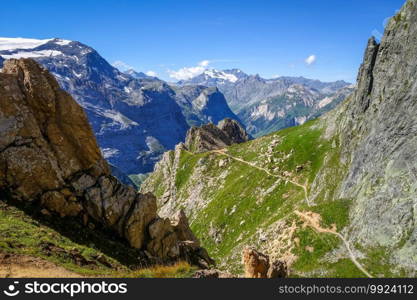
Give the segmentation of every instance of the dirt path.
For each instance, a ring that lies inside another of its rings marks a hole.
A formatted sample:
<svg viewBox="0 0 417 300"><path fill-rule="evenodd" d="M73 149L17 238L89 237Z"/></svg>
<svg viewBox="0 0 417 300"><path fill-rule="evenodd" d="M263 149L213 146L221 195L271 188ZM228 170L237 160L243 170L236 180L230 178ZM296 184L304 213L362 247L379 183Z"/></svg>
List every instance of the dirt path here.
<svg viewBox="0 0 417 300"><path fill-rule="evenodd" d="M0 278L79 278L83 276L67 270L52 263L47 261L40 258L25 255L7 254L0 254Z"/></svg>
<svg viewBox="0 0 417 300"><path fill-rule="evenodd" d="M315 230L320 233L326 233L335 235L341 239L348 251L351 261L356 265L359 270L365 274L368 278L374 278L371 274L365 270L363 266L359 263L350 247L349 243L344 236L337 232L335 227L331 228L324 228L320 226L321 217L320 215L312 212L302 213L296 210L294 213L305 221L307 225L311 227ZM290 183L303 189L306 202L308 206L311 206L308 196L308 192L307 189L308 183L304 184L304 185L283 176L271 173L270 171L266 169L261 167L237 157L235 157L227 153L224 149L210 151L213 153L226 156L232 159L240 162L262 171L273 177L290 182Z"/></svg>
<svg viewBox="0 0 417 300"><path fill-rule="evenodd" d="M306 224L315 230L320 233L327 233L332 234L338 236L342 240L348 251L351 260L358 268L360 270L369 278L373 278L373 276L367 272L361 264L357 260L348 242L344 237L344 236L337 232L335 225L331 228L323 228L320 224L321 218L319 214L311 212L307 212L303 213L296 210L294 213L306 222Z"/></svg>
<svg viewBox="0 0 417 300"><path fill-rule="evenodd" d="M286 177L276 174L271 173L270 171L266 169L244 160L237 157L235 157L229 154L223 149L219 150L213 150L212 152L217 154L224 155L231 158L232 159L248 165L252 167L260 170L266 173L270 176L281 179L282 180L287 181L298 187L302 188L304 192L304 194L305 200L308 206L311 206L308 196L307 185L307 183L303 185Z"/></svg>

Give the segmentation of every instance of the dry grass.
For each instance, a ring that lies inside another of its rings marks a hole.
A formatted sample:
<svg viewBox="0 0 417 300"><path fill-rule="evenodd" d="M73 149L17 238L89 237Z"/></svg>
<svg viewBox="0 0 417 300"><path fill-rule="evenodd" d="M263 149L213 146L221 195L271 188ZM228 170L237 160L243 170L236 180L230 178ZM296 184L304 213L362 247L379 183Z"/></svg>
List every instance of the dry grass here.
<svg viewBox="0 0 417 300"><path fill-rule="evenodd" d="M179 278L190 277L195 270L195 268L191 266L186 262L181 261L169 266L164 265L151 267L145 269L141 269L128 274L128 277L139 278Z"/></svg>

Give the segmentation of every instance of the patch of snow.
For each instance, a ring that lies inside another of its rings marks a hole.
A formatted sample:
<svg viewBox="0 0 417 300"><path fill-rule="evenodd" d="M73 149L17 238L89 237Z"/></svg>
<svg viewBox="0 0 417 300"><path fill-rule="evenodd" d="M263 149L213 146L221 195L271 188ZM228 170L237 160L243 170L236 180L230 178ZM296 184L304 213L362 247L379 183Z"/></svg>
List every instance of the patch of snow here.
<svg viewBox="0 0 417 300"><path fill-rule="evenodd" d="M139 124L120 113L120 112L108 109L104 109L100 106L92 105L91 103L85 102L80 99L77 99L77 102L87 110L91 111L98 115L105 117L110 120L104 123L101 129L97 134L100 135L104 133L108 128L118 128L118 130L123 130L131 128L133 126L139 126Z"/></svg>
<svg viewBox="0 0 417 300"><path fill-rule="evenodd" d="M234 83L237 81L238 81L238 79L235 75L216 70L212 69L214 70L207 70L203 73L206 75L212 78L215 78L220 79Z"/></svg>
<svg viewBox="0 0 417 300"><path fill-rule="evenodd" d="M287 91L289 93L296 93L297 91L297 89L293 86L292 86L288 88Z"/></svg>
<svg viewBox="0 0 417 300"><path fill-rule="evenodd" d="M283 110L279 110L281 111L278 111L277 115L282 118L283 117L285 116L285 111Z"/></svg>
<svg viewBox="0 0 417 300"><path fill-rule="evenodd" d="M305 123L307 119L307 117L303 116L299 117L297 117L295 118L295 122L299 125L301 125Z"/></svg>
<svg viewBox="0 0 417 300"><path fill-rule="evenodd" d="M119 125L121 130L129 128L132 126L136 126L140 125L136 122L131 120L119 112L112 110L106 110L103 114L103 116L113 120L113 122L118 124Z"/></svg>
<svg viewBox="0 0 417 300"><path fill-rule="evenodd" d="M84 47L78 46L80 49L83 49L83 50L79 53L82 55L85 55L93 51L88 49L84 49L83 48Z"/></svg>
<svg viewBox="0 0 417 300"><path fill-rule="evenodd" d="M80 74L76 73L74 70L72 71L74 75L78 78L81 78L82 76L82 74Z"/></svg>
<svg viewBox="0 0 417 300"><path fill-rule="evenodd" d="M30 49L35 48L48 42L52 40L53 39L44 39L42 40L38 39L16 38L8 38L0 37L0 50L5 50L26 49Z"/></svg>
<svg viewBox="0 0 417 300"><path fill-rule="evenodd" d="M117 79L124 81L128 80L130 78L122 74L118 74L117 77Z"/></svg>
<svg viewBox="0 0 417 300"><path fill-rule="evenodd" d="M59 39L53 42L59 45L64 46L69 44L73 41L67 40Z"/></svg>
<svg viewBox="0 0 417 300"><path fill-rule="evenodd" d="M116 155L119 153L119 150L114 148L102 148L101 151L104 158L107 159Z"/></svg>
<svg viewBox="0 0 417 300"><path fill-rule="evenodd" d="M40 51L33 51L29 52L21 51L13 54L7 55L0 55L5 59L10 59L14 58L15 59L26 58L45 57L55 56L62 55L62 52L55 50L42 50Z"/></svg>

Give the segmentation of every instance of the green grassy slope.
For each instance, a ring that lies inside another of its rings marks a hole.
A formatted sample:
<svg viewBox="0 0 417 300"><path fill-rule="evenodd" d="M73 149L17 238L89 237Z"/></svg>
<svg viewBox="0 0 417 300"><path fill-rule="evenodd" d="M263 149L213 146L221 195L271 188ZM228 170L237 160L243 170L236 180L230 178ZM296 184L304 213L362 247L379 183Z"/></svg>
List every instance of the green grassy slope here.
<svg viewBox="0 0 417 300"><path fill-rule="evenodd" d="M190 277L194 269L184 262L168 267L160 266L156 267L144 265L138 252L115 239L111 235L84 227L77 222L69 220L61 220L49 216L45 216L38 212L17 204L17 207L0 200L0 254L23 255L39 258L51 262L72 272L88 277Z"/></svg>
<svg viewBox="0 0 417 300"><path fill-rule="evenodd" d="M170 179L166 177L167 169L175 178L175 199L170 199L169 208L163 207L162 212L171 213L179 209L184 209L190 218L192 229L201 240L204 246L223 268L238 274L243 272L240 261L242 249L246 246L253 246L275 258L286 257L293 257L292 276L308 276L361 277L365 276L350 260L340 239L335 235L317 232L304 224L300 218L294 214L294 210L318 212L322 219L322 226L329 228L335 224L339 233L349 222L350 199L334 199L335 192L343 177L346 168L340 161L338 137L324 138L324 121L315 119L301 126L289 128L246 143L232 146L221 152L214 151L198 154L193 154L183 149L180 153L169 152L170 159L160 164L143 185L143 190L154 192L160 198L170 187ZM306 186L308 198L312 205L308 206L303 189L300 185ZM379 271L381 276L393 275L385 268ZM371 263L366 256L362 261L365 265ZM178 164L174 165L175 155L179 155ZM293 232L289 229L293 226L296 228Z"/></svg>

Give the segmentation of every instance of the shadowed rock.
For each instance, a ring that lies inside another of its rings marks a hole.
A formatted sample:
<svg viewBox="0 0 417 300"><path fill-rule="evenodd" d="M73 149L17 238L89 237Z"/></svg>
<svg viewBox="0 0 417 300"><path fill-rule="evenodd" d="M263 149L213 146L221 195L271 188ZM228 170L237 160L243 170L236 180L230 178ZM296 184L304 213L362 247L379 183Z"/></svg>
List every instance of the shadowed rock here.
<svg viewBox="0 0 417 300"><path fill-rule="evenodd" d="M244 266L245 274L245 278L283 278L288 277L288 267L286 262L279 260L270 263L270 257L252 248L244 248L242 256L242 262Z"/></svg>
<svg viewBox="0 0 417 300"><path fill-rule="evenodd" d="M227 118L219 122L217 126L211 123L198 127L192 127L187 133L185 145L188 150L195 153L199 153L224 148L233 144L247 142L250 138L244 129L237 121Z"/></svg>
<svg viewBox="0 0 417 300"><path fill-rule="evenodd" d="M54 77L32 60L28 59L7 60L0 75L0 191L15 200L29 202L33 205L43 207L43 213L51 213L64 217L77 217L86 224L97 223L113 231L122 238L126 239L130 246L139 249L149 249L154 256L160 259L178 259L180 254L179 245L181 238L190 236L190 229L183 227L179 230L175 230L167 219L162 222L157 215L156 198L151 194L138 194L133 187L122 184L114 177L110 175L109 166L101 155L94 136L83 109L73 100L71 96L60 88ZM188 224L188 220L180 224Z"/></svg>

